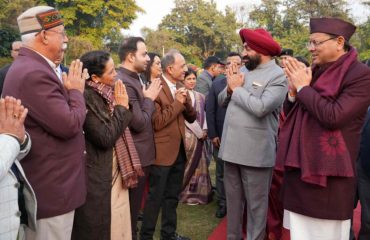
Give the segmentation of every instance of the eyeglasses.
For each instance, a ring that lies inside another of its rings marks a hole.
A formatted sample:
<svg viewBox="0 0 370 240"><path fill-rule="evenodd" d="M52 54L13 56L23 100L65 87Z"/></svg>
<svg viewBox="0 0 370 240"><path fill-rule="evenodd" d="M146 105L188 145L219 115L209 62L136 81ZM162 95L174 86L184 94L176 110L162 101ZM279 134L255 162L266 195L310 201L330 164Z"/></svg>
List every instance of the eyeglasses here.
<svg viewBox="0 0 370 240"><path fill-rule="evenodd" d="M316 48L326 42L333 39L335 39L338 37L331 37L331 38L321 41L315 41L315 40L307 42L306 44L306 48L310 49L311 48Z"/></svg>
<svg viewBox="0 0 370 240"><path fill-rule="evenodd" d="M241 66L241 63L237 63L227 62L226 65L229 65L234 64L239 66L240 64Z"/></svg>
<svg viewBox="0 0 370 240"><path fill-rule="evenodd" d="M44 32L48 31L53 32L59 34L61 34L63 38L67 36L67 34L65 30L61 31L61 32L49 29L47 30L42 30L36 33L35 36L39 35L42 31L46 31Z"/></svg>
<svg viewBox="0 0 370 240"><path fill-rule="evenodd" d="M53 33L61 34L63 38L67 36L67 35L65 30L61 31L61 32L49 29L48 30L44 30L46 31L55 32Z"/></svg>

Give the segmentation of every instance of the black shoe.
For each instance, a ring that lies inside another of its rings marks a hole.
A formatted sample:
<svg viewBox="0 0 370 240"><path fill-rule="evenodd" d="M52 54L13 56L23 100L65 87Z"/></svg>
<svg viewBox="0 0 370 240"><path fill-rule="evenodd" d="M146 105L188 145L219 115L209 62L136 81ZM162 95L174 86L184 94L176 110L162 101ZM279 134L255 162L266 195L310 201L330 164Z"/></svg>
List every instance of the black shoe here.
<svg viewBox="0 0 370 240"><path fill-rule="evenodd" d="M191 240L190 238L183 236L181 236L176 233L173 235L171 235L173 236L169 238L165 238L161 237L161 240Z"/></svg>
<svg viewBox="0 0 370 240"><path fill-rule="evenodd" d="M226 206L220 205L222 206L219 206L216 212L215 216L218 218L222 218L226 216L227 211Z"/></svg>

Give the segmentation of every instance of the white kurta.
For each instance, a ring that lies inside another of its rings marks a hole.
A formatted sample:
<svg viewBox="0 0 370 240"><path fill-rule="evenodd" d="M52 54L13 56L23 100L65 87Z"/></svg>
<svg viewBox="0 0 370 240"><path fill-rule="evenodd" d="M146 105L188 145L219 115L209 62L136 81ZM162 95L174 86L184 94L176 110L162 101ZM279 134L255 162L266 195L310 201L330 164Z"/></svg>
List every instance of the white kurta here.
<svg viewBox="0 0 370 240"><path fill-rule="evenodd" d="M346 220L333 220L314 218L295 213L284 209L284 218L283 223L283 227L290 230L290 239L293 240L349 240L351 222L350 219Z"/></svg>

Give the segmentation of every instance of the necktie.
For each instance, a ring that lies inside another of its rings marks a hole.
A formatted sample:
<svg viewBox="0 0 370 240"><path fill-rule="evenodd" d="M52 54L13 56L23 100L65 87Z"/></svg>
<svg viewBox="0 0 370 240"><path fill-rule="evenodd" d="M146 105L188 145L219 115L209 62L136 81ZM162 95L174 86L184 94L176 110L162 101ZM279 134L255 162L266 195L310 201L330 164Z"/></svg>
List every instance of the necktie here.
<svg viewBox="0 0 370 240"><path fill-rule="evenodd" d="M58 78L59 78L60 81L62 81L62 72L60 66L57 66L55 70Z"/></svg>

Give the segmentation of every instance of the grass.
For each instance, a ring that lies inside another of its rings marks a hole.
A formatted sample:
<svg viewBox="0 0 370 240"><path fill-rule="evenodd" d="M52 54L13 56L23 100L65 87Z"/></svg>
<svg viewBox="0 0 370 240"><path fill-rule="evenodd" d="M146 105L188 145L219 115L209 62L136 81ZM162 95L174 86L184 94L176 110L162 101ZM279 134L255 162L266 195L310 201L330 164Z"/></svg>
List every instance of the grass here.
<svg viewBox="0 0 370 240"><path fill-rule="evenodd" d="M218 225L221 220L215 217L215 213L217 208L215 197L212 202L206 205L199 205L191 206L184 204L179 203L177 210L177 231L180 235L189 237L193 240L204 240L208 239L208 236L213 232L214 228ZM210 173L213 185L214 185L215 181L215 162L211 161L209 168ZM154 240L160 240L160 217L159 217L154 238Z"/></svg>

